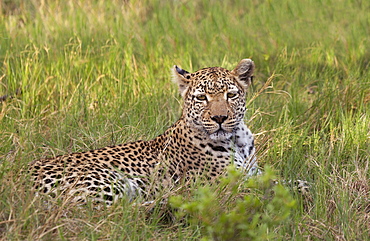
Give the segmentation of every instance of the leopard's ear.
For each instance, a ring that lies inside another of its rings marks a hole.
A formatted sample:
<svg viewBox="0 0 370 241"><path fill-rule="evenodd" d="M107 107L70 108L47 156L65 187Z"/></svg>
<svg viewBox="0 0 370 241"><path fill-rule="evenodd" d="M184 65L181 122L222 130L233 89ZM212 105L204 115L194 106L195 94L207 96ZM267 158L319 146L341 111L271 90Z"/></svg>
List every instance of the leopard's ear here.
<svg viewBox="0 0 370 241"><path fill-rule="evenodd" d="M231 72L237 79L237 80L241 86L245 89L247 89L250 84L251 86L253 75L253 74L255 67L254 62L250 59L242 59L238 64L235 69Z"/></svg>
<svg viewBox="0 0 370 241"><path fill-rule="evenodd" d="M189 87L191 83L191 77L190 73L185 70L182 69L175 65L172 70L173 74L172 81L178 85L180 93L183 97L185 96Z"/></svg>

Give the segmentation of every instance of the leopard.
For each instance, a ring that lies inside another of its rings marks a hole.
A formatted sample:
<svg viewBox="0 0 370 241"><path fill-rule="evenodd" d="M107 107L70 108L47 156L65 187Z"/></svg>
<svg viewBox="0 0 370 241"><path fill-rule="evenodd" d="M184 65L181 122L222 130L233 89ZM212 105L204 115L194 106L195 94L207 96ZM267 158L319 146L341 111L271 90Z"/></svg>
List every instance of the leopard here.
<svg viewBox="0 0 370 241"><path fill-rule="evenodd" d="M247 91L252 82L255 65L251 59L242 59L232 71L221 67L207 67L191 73L175 65L172 69L172 81L177 84L182 100L182 113L180 118L162 134L149 141L140 140L83 152L79 152L41 159L29 163L29 169L33 187L37 193L56 197L69 196L73 202L83 203L89 200L110 205L124 198L131 200L141 197L145 200L155 197L165 188L173 188L184 180L199 175L204 175L211 180L216 179L225 173L226 169L231 165L243 172L247 178L258 174L259 169L255 153L254 136L245 123L246 103Z"/></svg>

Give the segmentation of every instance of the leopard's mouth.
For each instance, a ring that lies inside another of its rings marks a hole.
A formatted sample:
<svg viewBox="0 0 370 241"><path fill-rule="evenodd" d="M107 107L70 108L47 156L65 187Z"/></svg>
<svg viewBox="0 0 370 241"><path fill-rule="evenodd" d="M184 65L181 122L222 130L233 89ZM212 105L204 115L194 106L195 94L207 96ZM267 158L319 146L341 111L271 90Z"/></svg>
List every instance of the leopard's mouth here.
<svg viewBox="0 0 370 241"><path fill-rule="evenodd" d="M203 125L204 128L208 134L221 135L223 135L227 133L232 133L234 130L235 129L230 127L232 126L226 126L223 124L219 124L215 125Z"/></svg>
<svg viewBox="0 0 370 241"><path fill-rule="evenodd" d="M221 134L225 133L229 133L229 131L225 129L225 128L220 125L219 128L214 132L217 133Z"/></svg>
<svg viewBox="0 0 370 241"><path fill-rule="evenodd" d="M233 125L228 125L225 123L226 124L221 124L219 125L217 130L214 132L225 133L230 133L234 132L235 126Z"/></svg>
<svg viewBox="0 0 370 241"><path fill-rule="evenodd" d="M194 123L196 127L206 132L208 134L206 135L219 136L228 136L234 132L235 126L229 123L223 123L219 124L208 120L206 121L202 121L204 120L199 121L193 120L193 125Z"/></svg>

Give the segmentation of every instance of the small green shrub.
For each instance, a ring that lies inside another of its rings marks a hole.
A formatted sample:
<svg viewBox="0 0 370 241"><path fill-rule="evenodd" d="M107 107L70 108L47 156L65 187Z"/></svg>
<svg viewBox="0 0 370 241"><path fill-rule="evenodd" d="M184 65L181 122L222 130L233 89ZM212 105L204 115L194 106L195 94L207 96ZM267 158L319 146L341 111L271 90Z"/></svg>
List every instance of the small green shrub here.
<svg viewBox="0 0 370 241"><path fill-rule="evenodd" d="M196 190L192 189L188 195L181 195L170 198L170 203L173 207L178 208L177 216L186 219L193 225L198 225L203 228L204 234L203 240L265 240L279 237L279 228L289 217L293 209L296 205L296 201L292 197L287 189L280 185L275 185L272 180L276 178L271 168L267 168L263 175L251 178L245 181L241 182L243 174L233 168L229 168L227 177L222 178L221 182L217 185L204 185Z"/></svg>

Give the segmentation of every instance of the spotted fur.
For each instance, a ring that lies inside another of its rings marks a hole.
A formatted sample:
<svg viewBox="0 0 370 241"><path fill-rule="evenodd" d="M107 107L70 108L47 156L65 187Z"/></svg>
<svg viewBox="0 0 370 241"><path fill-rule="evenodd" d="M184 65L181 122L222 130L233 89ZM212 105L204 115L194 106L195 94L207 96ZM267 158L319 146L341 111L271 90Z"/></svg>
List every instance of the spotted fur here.
<svg viewBox="0 0 370 241"><path fill-rule="evenodd" d="M188 178L194 175L203 174L211 178L215 178L224 172L226 167L233 163L239 168L245 171L246 175L251 175L257 172L257 164L254 156L255 152L253 135L244 122L246 91L251 82L255 63L249 59L242 59L235 69L231 71L218 67L205 68L193 73L188 72L176 66L173 69L173 81L178 84L180 92L184 100L182 115L179 120L161 135L149 141L140 141L112 146L90 151L59 156L35 161L30 164L31 174L34 180L36 190L41 193L46 193L53 196L60 195L72 197L73 201L84 202L88 198L98 202L104 202L109 205L124 196L131 199L141 196L148 199L158 195L161 188L174 186L184 178Z"/></svg>

